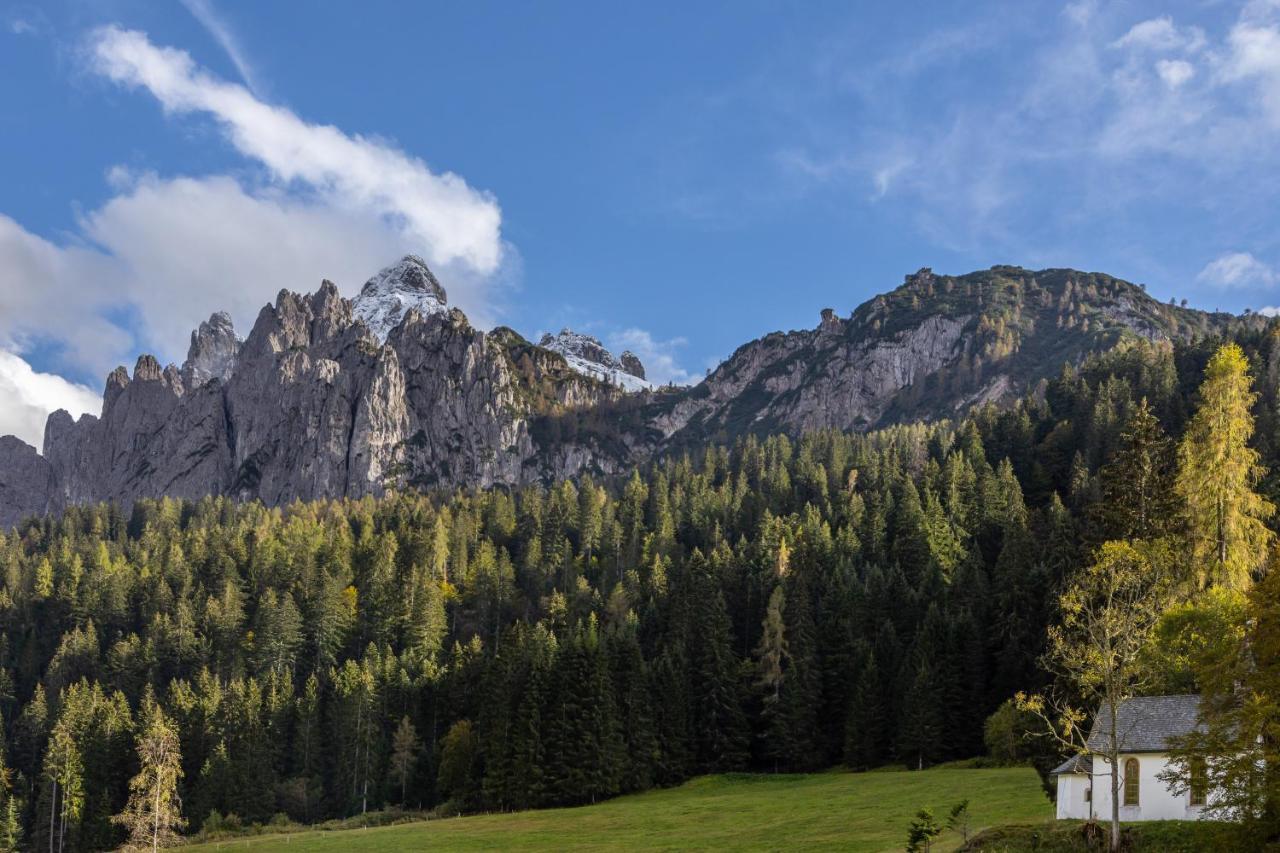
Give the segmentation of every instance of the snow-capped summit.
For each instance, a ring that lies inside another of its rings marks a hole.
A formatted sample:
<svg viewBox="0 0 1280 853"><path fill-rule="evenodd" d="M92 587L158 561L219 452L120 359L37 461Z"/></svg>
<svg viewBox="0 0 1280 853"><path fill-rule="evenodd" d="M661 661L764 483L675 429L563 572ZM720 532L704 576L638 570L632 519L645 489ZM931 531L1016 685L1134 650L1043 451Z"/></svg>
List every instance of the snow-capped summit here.
<svg viewBox="0 0 1280 853"><path fill-rule="evenodd" d="M422 259L413 255L407 255L398 262L383 269L369 280L352 303L354 317L362 320L380 341L385 341L390 332L399 325L410 307L425 315L447 311L447 293Z"/></svg>
<svg viewBox="0 0 1280 853"><path fill-rule="evenodd" d="M538 345L563 356L570 367L580 373L621 387L627 391L638 391L652 388L652 384L644 379L644 369L638 358L628 351L621 360L614 357L597 338L565 328L556 335L544 334Z"/></svg>

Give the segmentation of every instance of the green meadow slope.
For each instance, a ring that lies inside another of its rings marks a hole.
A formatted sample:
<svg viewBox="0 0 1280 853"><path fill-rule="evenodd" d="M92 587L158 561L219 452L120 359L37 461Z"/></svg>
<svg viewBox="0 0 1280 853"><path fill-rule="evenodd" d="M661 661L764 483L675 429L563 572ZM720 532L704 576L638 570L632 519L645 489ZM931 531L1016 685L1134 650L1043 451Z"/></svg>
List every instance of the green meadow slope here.
<svg viewBox="0 0 1280 853"><path fill-rule="evenodd" d="M443 819L379 828L308 832L229 839L188 848L201 851L250 849L257 852L310 850L352 851L531 849L535 850L674 849L833 849L856 851L902 850L911 818L923 806L942 816L957 801L969 799L973 829L1000 824L1042 823L1053 816L1034 771L1028 768L956 769L943 767L919 772L893 771L768 776L744 775L701 777L677 788L651 791L590 806ZM934 851L954 850L960 837L948 832Z"/></svg>

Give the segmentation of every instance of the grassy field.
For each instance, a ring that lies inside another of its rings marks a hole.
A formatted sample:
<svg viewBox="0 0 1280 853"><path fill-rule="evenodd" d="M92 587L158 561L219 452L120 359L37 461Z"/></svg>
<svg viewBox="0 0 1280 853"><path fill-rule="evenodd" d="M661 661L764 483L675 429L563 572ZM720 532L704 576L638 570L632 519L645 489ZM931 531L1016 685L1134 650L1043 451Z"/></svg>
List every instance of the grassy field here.
<svg viewBox="0 0 1280 853"><path fill-rule="evenodd" d="M188 848L196 850L308 851L477 850L495 849L596 850L624 848L655 850L732 849L885 851L903 849L909 824L917 809L928 806L942 817L955 802L969 799L973 829L1000 824L1043 823L1053 816L1034 771L1028 768L972 769L937 768L920 772L885 771L857 774L843 772L790 776L739 775L698 778L678 788L653 791L586 807L464 817L377 828L239 838ZM959 838L949 833L935 851L954 850Z"/></svg>

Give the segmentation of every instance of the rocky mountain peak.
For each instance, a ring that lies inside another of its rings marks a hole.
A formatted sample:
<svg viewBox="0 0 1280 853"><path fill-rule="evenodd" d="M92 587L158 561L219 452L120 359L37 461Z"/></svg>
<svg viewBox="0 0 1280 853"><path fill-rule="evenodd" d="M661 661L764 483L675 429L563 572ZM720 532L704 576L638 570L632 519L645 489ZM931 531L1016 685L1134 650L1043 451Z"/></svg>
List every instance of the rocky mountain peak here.
<svg viewBox="0 0 1280 853"><path fill-rule="evenodd" d="M197 499L215 493L277 505L296 499L360 496L399 486L519 484L560 479L585 471L613 475L658 453L746 433L865 429L895 422L957 416L973 406L1017 399L1063 368L1130 339L1181 341L1263 327L1267 319L1205 313L1152 300L1140 287L1099 273L1001 266L957 276L920 271L844 316L824 309L817 328L771 333L745 344L698 385L625 397L625 392L651 388L639 358L627 351L616 357L595 337L565 329L534 346L509 329L483 333L445 303L445 293L420 259L408 257L373 277L352 305L330 281L308 296L285 290L261 311L243 343L226 315L215 314L197 328L182 372L147 355L108 376L101 415L51 414L46 425L43 456L18 441L0 441L0 530L26 516L109 499L125 507L142 496Z"/></svg>
<svg viewBox="0 0 1280 853"><path fill-rule="evenodd" d="M196 329L192 331L187 358L180 371L186 390L193 390L214 379L226 382L234 370L242 342L237 336L230 315L220 311L213 314Z"/></svg>
<svg viewBox="0 0 1280 853"><path fill-rule="evenodd" d="M624 353L624 360L617 359L596 337L564 328L556 335L544 334L538 344L543 348L560 354L573 370L611 384L619 385L629 392L653 387L645 379L644 369L638 357L629 352Z"/></svg>
<svg viewBox="0 0 1280 853"><path fill-rule="evenodd" d="M619 359L622 369L628 373L641 379L646 379L644 366L638 356L629 350L625 350L620 356Z"/></svg>
<svg viewBox="0 0 1280 853"><path fill-rule="evenodd" d="M447 310L447 293L422 259L414 255L407 255L399 261L385 268L368 280L352 303L353 316L361 320L380 341L385 342L390 332L398 326L410 309L415 309L424 316Z"/></svg>
<svg viewBox="0 0 1280 853"><path fill-rule="evenodd" d="M120 394L131 383L127 368L122 365L117 367L107 376L104 392L104 408L109 407Z"/></svg>

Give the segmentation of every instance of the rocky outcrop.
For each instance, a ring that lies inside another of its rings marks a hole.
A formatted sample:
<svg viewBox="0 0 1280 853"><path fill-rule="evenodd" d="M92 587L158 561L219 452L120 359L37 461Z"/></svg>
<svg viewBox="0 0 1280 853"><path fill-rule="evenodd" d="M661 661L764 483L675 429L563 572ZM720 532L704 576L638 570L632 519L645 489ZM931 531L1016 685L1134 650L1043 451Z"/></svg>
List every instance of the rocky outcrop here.
<svg viewBox="0 0 1280 853"><path fill-rule="evenodd" d="M795 433L824 428L866 429L896 421L955 416L976 405L1007 402L1029 392L1038 380L1054 375L1064 366L1134 336L1154 341L1180 339L1221 332L1237 325L1258 325L1255 318L1205 313L1155 302L1139 287L1105 275L1067 270L1032 271L1003 266L962 276L939 276L926 268L906 277L902 286L865 303L844 320L831 309L822 309L817 329L771 334L743 346L689 393L661 402L651 422L662 434L664 446L697 444L707 436L779 431Z"/></svg>
<svg viewBox="0 0 1280 853"><path fill-rule="evenodd" d="M185 390L193 390L215 379L225 382L234 371L241 343L236 335L230 316L224 312L216 312L192 333L187 359L180 372Z"/></svg>
<svg viewBox="0 0 1280 853"><path fill-rule="evenodd" d="M327 280L310 296L283 290L261 310L247 338L239 341L227 315L215 314L193 333L187 360L180 370L144 354L130 371L120 366L107 377L100 416L54 413L48 418L42 455L11 436L0 440L0 530L27 516L102 500L127 505L142 497L198 498L214 493L276 505L297 499L357 497L399 487L518 485L591 473L610 476L659 453L752 432L864 429L900 420L958 415L971 406L1014 400L1063 365L1129 337L1162 340L1231 331L1237 324L1264 324L1263 318L1207 314L1157 303L1136 286L1097 274L1002 267L955 278L922 270L843 318L825 308L815 329L769 334L743 346L696 387L653 390L635 354L613 355L595 338L565 330L534 345L507 327L481 332L458 310L446 307L444 290L419 258L408 257L377 274L351 302Z"/></svg>
<svg viewBox="0 0 1280 853"><path fill-rule="evenodd" d="M52 472L48 463L33 447L13 436L0 437L0 533L23 517L44 513L48 509L52 485Z"/></svg>
<svg viewBox="0 0 1280 853"><path fill-rule="evenodd" d="M621 369L631 375L643 380L646 379L645 369L640 359L632 351L626 350L619 357L619 361Z"/></svg>

